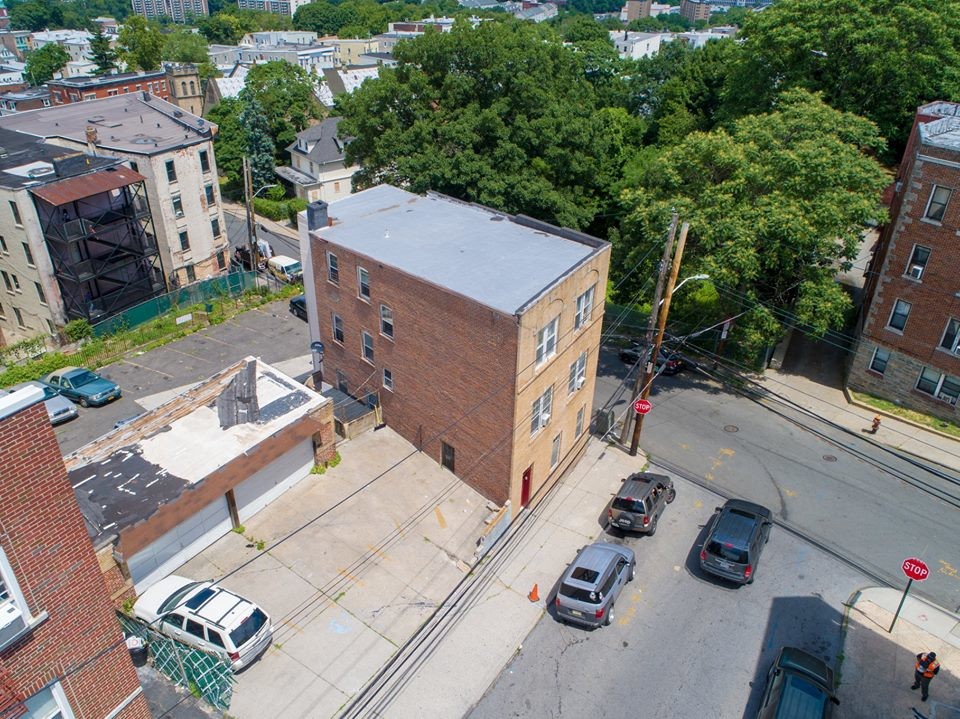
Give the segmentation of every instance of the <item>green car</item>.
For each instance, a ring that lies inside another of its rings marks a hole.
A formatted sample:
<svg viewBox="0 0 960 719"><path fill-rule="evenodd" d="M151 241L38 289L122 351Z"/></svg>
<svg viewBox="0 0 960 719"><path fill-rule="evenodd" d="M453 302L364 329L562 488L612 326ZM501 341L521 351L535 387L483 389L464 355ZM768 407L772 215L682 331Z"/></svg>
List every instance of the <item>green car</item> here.
<svg viewBox="0 0 960 719"><path fill-rule="evenodd" d="M111 381L104 378L89 370L75 367L65 367L48 375L43 381L62 395L78 403L83 407L94 406L101 406L121 397L121 388Z"/></svg>

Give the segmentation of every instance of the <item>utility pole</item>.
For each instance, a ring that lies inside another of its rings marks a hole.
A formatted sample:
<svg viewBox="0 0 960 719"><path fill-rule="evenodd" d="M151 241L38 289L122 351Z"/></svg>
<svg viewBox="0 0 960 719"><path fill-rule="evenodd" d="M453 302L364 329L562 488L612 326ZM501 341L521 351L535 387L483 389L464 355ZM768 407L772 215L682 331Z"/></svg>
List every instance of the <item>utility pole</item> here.
<svg viewBox="0 0 960 719"><path fill-rule="evenodd" d="M660 303L673 249L678 220L678 213L673 213L669 227L668 234L659 268L659 275L654 294L652 309L645 336L644 350L645 356L651 347L659 313ZM628 407L624 417L620 438L620 444L625 445L630 434L631 421L639 416ZM631 395L632 399L638 397L643 386L643 380L647 373L639 370ZM649 364L645 363L642 367L646 368Z"/></svg>
<svg viewBox="0 0 960 719"><path fill-rule="evenodd" d="M687 236L689 228L689 224L685 222L682 226L667 285L662 308L660 309L657 334L644 375L644 384L642 390L642 398L647 399L651 388L654 368L665 331L666 322L670 307L673 292L677 279ZM630 449L630 455L634 457L637 453L643 420L643 415L637 414Z"/></svg>
<svg viewBox="0 0 960 719"><path fill-rule="evenodd" d="M259 265L259 255L253 210L253 203L252 196L253 192L252 183L252 172L249 159L244 155L243 162L244 190L248 237L248 241L250 248L251 266L250 270L256 272Z"/></svg>

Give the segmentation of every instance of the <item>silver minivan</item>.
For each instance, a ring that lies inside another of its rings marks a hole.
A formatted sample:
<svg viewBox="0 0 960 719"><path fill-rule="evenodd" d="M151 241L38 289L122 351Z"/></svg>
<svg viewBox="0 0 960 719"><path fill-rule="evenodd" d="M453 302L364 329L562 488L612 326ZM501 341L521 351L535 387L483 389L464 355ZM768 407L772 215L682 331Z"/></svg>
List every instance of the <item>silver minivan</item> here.
<svg viewBox="0 0 960 719"><path fill-rule="evenodd" d="M636 562L634 553L630 548L612 543L598 542L581 549L574 561L570 564L562 577L555 600L556 615L559 619L593 627L611 624L614 620L614 604L624 586L634 579Z"/></svg>

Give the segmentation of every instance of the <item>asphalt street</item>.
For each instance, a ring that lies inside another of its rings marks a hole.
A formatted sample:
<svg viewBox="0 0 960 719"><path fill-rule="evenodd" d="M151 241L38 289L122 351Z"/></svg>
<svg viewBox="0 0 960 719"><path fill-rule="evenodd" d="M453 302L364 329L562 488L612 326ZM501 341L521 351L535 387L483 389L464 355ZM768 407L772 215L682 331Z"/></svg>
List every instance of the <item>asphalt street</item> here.
<svg viewBox="0 0 960 719"><path fill-rule="evenodd" d="M636 580L626 586L616 604L617 617L611 626L590 630L558 622L551 612L544 615L513 660L469 716L473 719L512 717L715 717L724 719L755 716L767 672L782 645L799 646L833 664L840 650L843 603L864 582L859 573L787 532L774 528L758 565L755 584L739 587L706 576L699 570L698 555L708 521L719 501L713 493L682 479L677 481L678 497L665 511L655 537L608 534L606 539L633 547L638 559ZM555 594L555 585L548 596L548 607Z"/></svg>
<svg viewBox="0 0 960 719"><path fill-rule="evenodd" d="M275 254L290 256L299 259L300 255L299 242L294 238L271 231L258 222L257 234L258 238L264 239L271 245ZM248 232L245 214L225 207L224 213L228 237L231 248L249 244Z"/></svg>
<svg viewBox="0 0 960 719"><path fill-rule="evenodd" d="M960 498L960 475L951 482L933 475L919 459L904 460L862 438L826 426L823 422L771 403L757 404L697 372L685 371L675 376L657 378L651 396L653 409L644 422L641 446L653 459L730 494L767 505L776 516L897 588L906 583L899 566L906 557L919 556L931 567L931 578L912 590L949 609L960 608L960 577L956 543L957 499L944 501L944 491ZM613 393L628 369L611 350L601 353L595 406L601 406Z"/></svg>

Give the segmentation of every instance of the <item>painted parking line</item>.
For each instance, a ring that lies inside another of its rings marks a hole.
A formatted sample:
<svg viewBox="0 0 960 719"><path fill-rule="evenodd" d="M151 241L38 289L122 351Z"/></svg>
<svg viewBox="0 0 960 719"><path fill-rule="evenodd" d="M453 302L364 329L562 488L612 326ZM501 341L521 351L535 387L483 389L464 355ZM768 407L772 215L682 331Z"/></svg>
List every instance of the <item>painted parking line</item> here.
<svg viewBox="0 0 960 719"><path fill-rule="evenodd" d="M123 359L121 363L130 365L137 368L150 371L161 375L170 379L173 379L173 375L167 373L144 365L139 364L128 359Z"/></svg>

